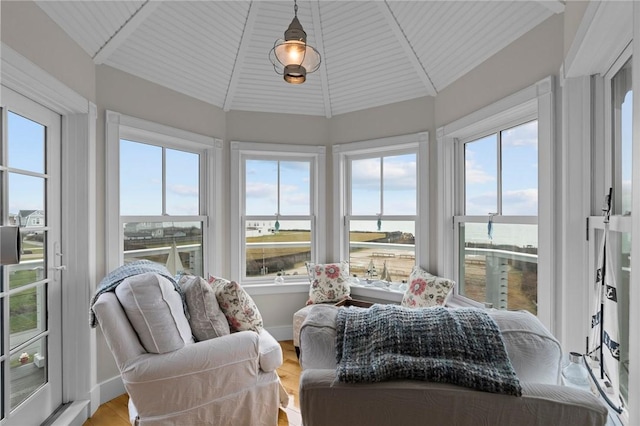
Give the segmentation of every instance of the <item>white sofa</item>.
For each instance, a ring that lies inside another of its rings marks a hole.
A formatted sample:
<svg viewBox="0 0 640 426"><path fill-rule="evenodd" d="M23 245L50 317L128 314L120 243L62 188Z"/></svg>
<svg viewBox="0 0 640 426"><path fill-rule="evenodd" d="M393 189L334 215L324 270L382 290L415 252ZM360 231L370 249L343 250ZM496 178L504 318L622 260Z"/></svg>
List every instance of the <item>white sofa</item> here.
<svg viewBox="0 0 640 426"><path fill-rule="evenodd" d="M522 397L483 392L450 384L404 380L370 383L345 384L336 380L335 321L338 307L320 305L313 308L302 325L300 335L300 362L303 370L300 381L301 414L305 426L354 425L492 425L542 426L559 425L600 426L605 424L608 411L602 402L589 392L561 385L562 350L558 342L546 329L535 316L527 312L488 311L500 328L510 360L522 385Z"/></svg>
<svg viewBox="0 0 640 426"><path fill-rule="evenodd" d="M144 338L137 334L115 292L105 292L99 296L93 307L96 317L117 364L126 390L129 395L129 413L133 425L243 425L247 426L266 425L273 426L278 423L279 395L279 380L275 370L283 363L282 350L277 341L265 330L258 332L242 331L194 343L190 335L182 347L163 353L148 353L143 344ZM179 321L188 324L178 297L179 308L172 313L173 317L163 314L157 318L168 318L170 322ZM163 339L167 333L160 327L160 333L153 337L154 341ZM173 297L178 293L170 289L165 293Z"/></svg>

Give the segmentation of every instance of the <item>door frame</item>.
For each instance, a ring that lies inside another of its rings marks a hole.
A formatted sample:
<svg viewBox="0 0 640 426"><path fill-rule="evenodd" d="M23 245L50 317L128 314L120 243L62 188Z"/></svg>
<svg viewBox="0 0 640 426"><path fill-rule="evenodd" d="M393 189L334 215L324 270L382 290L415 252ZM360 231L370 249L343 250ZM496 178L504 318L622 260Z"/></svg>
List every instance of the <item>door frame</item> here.
<svg viewBox="0 0 640 426"><path fill-rule="evenodd" d="M67 424L76 418L84 420L97 409L100 403L100 393L96 381L96 334L88 325L88 302L95 291L97 280L96 188L96 129L97 109L96 105L5 44L1 43L2 54L0 68L2 85L60 114L62 118L61 153L62 168L61 175L62 183L61 187L63 260L67 268L64 274L64 285L62 292L62 395L63 403L70 403L57 421L65 419Z"/></svg>
<svg viewBox="0 0 640 426"><path fill-rule="evenodd" d="M10 424L17 417L28 423L42 422L42 409L48 415L62 403L62 375L59 367L62 363L62 306L61 299L62 277L61 272L52 268L61 264L57 252L62 236L60 194L61 190L60 165L61 145L60 141L62 122L60 115L12 90L3 88L2 95L5 109L46 127L45 168L43 175L47 175L44 195L47 233L44 261L46 266L46 301L43 319L47 324L44 336L39 338L46 340L46 382L27 398L10 414L11 407L8 402L4 408ZM4 337L8 355L10 350L9 335ZM6 362L4 374L11 370ZM5 402L9 401L10 394L5 396ZM3 110L3 118L8 116ZM11 373L7 379L11 381ZM10 318L9 311L6 318Z"/></svg>

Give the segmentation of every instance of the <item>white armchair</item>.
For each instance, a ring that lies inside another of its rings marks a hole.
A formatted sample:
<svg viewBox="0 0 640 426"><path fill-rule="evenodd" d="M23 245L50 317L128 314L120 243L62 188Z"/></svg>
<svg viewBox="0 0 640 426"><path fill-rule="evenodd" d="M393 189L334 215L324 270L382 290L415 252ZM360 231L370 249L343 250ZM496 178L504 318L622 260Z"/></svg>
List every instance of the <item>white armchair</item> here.
<svg viewBox="0 0 640 426"><path fill-rule="evenodd" d="M188 343L179 349L162 354L148 353L142 345L123 308L114 292L107 292L100 295L93 308L101 328L118 366L126 390L129 395L129 413L133 425L179 424L192 425L210 424L259 425L276 425L278 420L279 394L279 382L275 369L282 364L282 351L276 340L267 332L243 331L195 343Z"/></svg>

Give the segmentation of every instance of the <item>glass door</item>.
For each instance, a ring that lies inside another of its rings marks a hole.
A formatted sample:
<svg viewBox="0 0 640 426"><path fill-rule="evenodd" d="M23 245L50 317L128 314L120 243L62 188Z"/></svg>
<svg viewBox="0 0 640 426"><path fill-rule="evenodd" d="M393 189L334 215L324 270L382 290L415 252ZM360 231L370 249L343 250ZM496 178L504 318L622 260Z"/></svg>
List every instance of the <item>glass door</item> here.
<svg viewBox="0 0 640 426"><path fill-rule="evenodd" d="M61 288L62 272L60 246L60 150L61 116L2 86L0 172L0 224L19 226L23 252L20 264L0 266L0 316L2 320L0 348L1 379L0 424L17 425L40 424L62 403L61 346Z"/></svg>

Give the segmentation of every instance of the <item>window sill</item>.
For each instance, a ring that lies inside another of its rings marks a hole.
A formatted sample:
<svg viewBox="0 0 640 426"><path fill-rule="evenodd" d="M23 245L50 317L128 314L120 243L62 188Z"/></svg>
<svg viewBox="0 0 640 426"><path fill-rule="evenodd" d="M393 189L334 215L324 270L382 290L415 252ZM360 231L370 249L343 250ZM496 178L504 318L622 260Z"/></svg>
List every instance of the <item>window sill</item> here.
<svg viewBox="0 0 640 426"><path fill-rule="evenodd" d="M309 290L309 283L307 282L276 284L250 284L242 285L242 288L246 290L249 295L260 295L283 294L288 294L301 293L308 294Z"/></svg>
<svg viewBox="0 0 640 426"><path fill-rule="evenodd" d="M405 291L394 290L382 288L375 287L371 287L357 286L353 285L351 288L351 294L352 298L365 297L379 300L389 302L395 302L400 303L402 300Z"/></svg>
<svg viewBox="0 0 640 426"><path fill-rule="evenodd" d="M293 294L298 293L308 294L309 290L309 282L293 282L295 283L275 284L250 284L242 285L249 295ZM404 293L403 291L371 287L357 286L351 285L351 296L354 298L364 297L382 301L401 303Z"/></svg>

